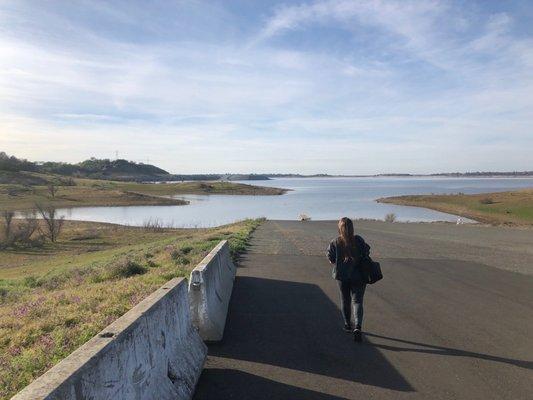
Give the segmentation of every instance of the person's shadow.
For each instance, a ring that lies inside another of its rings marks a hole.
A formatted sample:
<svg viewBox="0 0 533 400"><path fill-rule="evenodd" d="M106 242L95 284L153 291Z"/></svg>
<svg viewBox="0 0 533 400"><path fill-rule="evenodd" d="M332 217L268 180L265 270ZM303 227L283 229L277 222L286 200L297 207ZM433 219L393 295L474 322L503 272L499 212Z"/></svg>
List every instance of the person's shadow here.
<svg viewBox="0 0 533 400"><path fill-rule="evenodd" d="M371 343L354 344L350 333L343 333L339 308L325 294L321 288L314 284L250 277L238 276L235 282L223 342L209 344L209 355L221 361L222 365L205 369L201 377L195 398L239 398L272 399L271 393L284 394L279 398L298 399L339 399L335 396L303 389L314 379L313 375L333 378L331 385L338 379L350 382L356 382L402 392L415 391L409 383ZM260 376L260 368L254 372L254 363L262 366L281 367L288 383L282 384ZM251 362L245 371L238 371L239 360Z"/></svg>
<svg viewBox="0 0 533 400"><path fill-rule="evenodd" d="M495 356L463 350L433 345L412 341L391 337L370 333L366 333L366 337L371 337L389 340L394 342L421 347L423 348L404 347L378 343L372 342L371 345L376 348L391 351L420 353L433 354L447 356L454 356L474 358L490 361L504 363L527 369L533 369L533 361L519 360Z"/></svg>

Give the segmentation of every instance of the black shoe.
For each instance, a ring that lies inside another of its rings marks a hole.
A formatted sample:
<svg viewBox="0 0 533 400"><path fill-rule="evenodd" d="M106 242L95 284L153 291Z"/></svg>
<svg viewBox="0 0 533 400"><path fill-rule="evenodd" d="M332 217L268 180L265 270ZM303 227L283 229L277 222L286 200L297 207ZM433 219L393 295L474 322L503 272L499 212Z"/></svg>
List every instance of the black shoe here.
<svg viewBox="0 0 533 400"><path fill-rule="evenodd" d="M353 330L352 326L349 324L344 324L343 330L346 332L352 332Z"/></svg>
<svg viewBox="0 0 533 400"><path fill-rule="evenodd" d="M362 333L360 329L355 329L353 332L353 338L355 342L362 342Z"/></svg>

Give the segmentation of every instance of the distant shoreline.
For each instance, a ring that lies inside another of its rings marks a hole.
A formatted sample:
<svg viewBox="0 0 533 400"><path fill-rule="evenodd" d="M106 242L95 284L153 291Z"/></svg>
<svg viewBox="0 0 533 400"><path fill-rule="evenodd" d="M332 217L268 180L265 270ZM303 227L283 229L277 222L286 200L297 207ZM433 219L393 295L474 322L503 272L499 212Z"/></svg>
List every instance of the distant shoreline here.
<svg viewBox="0 0 533 400"><path fill-rule="evenodd" d="M427 174L384 174L362 175L340 175L318 174L311 175L291 174L266 174L267 177L271 179L282 178L383 178L415 178L419 177L426 178L503 178L533 178L533 171L528 171L522 172L513 173L509 172L471 173L449 173Z"/></svg>

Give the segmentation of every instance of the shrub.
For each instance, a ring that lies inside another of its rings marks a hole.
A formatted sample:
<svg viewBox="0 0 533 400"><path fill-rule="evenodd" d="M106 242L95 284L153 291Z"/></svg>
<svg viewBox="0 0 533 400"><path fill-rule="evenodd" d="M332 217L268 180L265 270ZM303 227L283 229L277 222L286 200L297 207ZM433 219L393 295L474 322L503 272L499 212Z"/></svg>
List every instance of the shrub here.
<svg viewBox="0 0 533 400"><path fill-rule="evenodd" d="M170 255L171 259L175 260L180 257L181 253L180 250L173 248L172 249L170 252Z"/></svg>
<svg viewBox="0 0 533 400"><path fill-rule="evenodd" d="M33 212L25 215L23 219L19 220L19 222L13 232L13 243L26 247L41 247L44 243L44 239L41 234L35 235L35 233L39 227L35 212Z"/></svg>
<svg viewBox="0 0 533 400"><path fill-rule="evenodd" d="M59 184L63 185L64 186L76 186L76 183L72 177L68 177L70 178L63 178L59 180Z"/></svg>
<svg viewBox="0 0 533 400"><path fill-rule="evenodd" d="M170 252L170 256L172 260L174 260L177 264L181 264L186 265L190 264L190 260L184 256L188 254L192 251L193 247L189 246L185 246L179 249L172 248Z"/></svg>
<svg viewBox="0 0 533 400"><path fill-rule="evenodd" d="M88 240L97 239L101 237L101 233L96 229L88 229L78 233L70 239L73 241L81 241Z"/></svg>
<svg viewBox="0 0 533 400"><path fill-rule="evenodd" d="M488 205L493 204L494 204L494 202L492 198L488 197L484 198L483 198L478 201L482 204Z"/></svg>
<svg viewBox="0 0 533 400"><path fill-rule="evenodd" d="M185 246L180 249L180 251L184 254L189 254L193 249L193 247L191 246Z"/></svg>
<svg viewBox="0 0 533 400"><path fill-rule="evenodd" d="M395 222L397 218L395 214L393 213L387 213L385 217L385 222L389 222L391 223Z"/></svg>
<svg viewBox="0 0 533 400"><path fill-rule="evenodd" d="M147 269L138 263L130 259L124 259L110 266L107 272L107 277L111 279L118 279L125 278L136 275L141 275L147 272Z"/></svg>
<svg viewBox="0 0 533 400"><path fill-rule="evenodd" d="M24 285L28 287L33 288L40 286L40 284L34 276L26 276L23 281Z"/></svg>
<svg viewBox="0 0 533 400"><path fill-rule="evenodd" d="M0 242L0 248L15 247L41 247L43 244L43 239L42 235L35 235L39 225L34 212L26 214L23 218L17 218L16 223L13 221L14 213L5 211L3 215L4 222L4 226L2 230L3 236Z"/></svg>
<svg viewBox="0 0 533 400"><path fill-rule="evenodd" d="M303 222L308 221L312 220L311 219L311 217L306 214L300 214L299 216L299 220Z"/></svg>

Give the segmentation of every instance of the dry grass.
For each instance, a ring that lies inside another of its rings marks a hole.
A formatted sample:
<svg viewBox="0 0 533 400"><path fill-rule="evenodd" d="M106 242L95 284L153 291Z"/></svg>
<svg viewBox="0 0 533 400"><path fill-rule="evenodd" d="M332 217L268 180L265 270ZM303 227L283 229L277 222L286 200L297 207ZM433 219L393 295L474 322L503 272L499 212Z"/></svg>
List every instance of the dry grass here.
<svg viewBox="0 0 533 400"><path fill-rule="evenodd" d="M66 222L64 234L57 243L47 244L45 248L33 250L12 250L0 252L0 400L8 398L70 353L165 282L174 277L187 276L191 269L222 239L228 239L234 256L245 250L249 235L261 221L249 220L212 229L147 230L106 224L75 222Z"/></svg>
<svg viewBox="0 0 533 400"><path fill-rule="evenodd" d="M528 225L533 225L533 189L525 189L525 190L469 195L462 194L442 195L414 195L383 198L378 200L379 202L422 207L465 217L481 222L495 224Z"/></svg>
<svg viewBox="0 0 533 400"><path fill-rule="evenodd" d="M52 197L49 190L49 184L31 186L13 183L7 184L0 184L0 210L26 210L34 208L37 202L45 206L52 205L59 208L86 206L116 206L139 205L184 205L188 202L178 199L174 199L167 197L182 194L219 194L242 195L277 195L285 193L284 189L255 186L231 182L188 182L157 184L147 184L131 182L122 182L86 179L71 179L73 184L66 185L65 177L21 172L26 178L39 179L45 182L56 182L57 193ZM22 178L17 179L22 182Z"/></svg>

